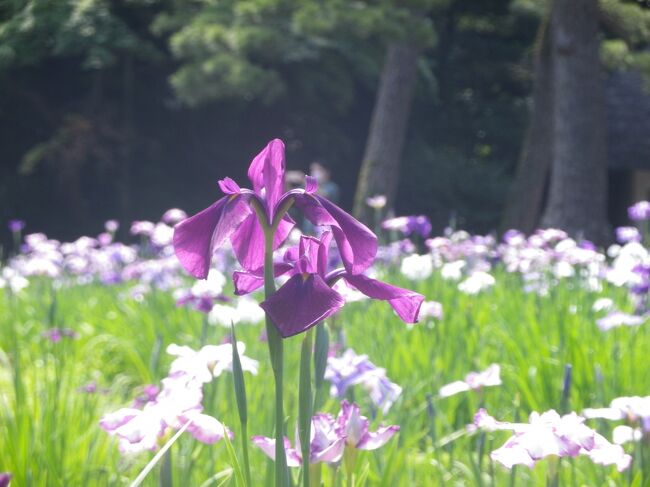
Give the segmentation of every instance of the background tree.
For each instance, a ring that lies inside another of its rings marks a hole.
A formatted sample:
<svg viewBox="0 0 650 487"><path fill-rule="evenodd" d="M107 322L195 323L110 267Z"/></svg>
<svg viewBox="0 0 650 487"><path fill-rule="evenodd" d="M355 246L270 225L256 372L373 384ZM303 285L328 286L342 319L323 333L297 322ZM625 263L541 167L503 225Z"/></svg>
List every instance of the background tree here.
<svg viewBox="0 0 650 487"><path fill-rule="evenodd" d="M562 89L577 90L577 85L566 84L567 71L560 74L554 71L557 62L564 68L574 68L573 64L566 65L561 61L574 50L571 46L585 47L586 38L574 38L579 35L561 22L571 22L573 18L556 20L555 24L548 21L548 15L542 14L543 19L535 48L533 104L526 137L502 222L502 228L517 228L528 232L539 226L544 211L544 225L565 227L575 234L587 234L596 239L602 238L607 216L607 170L606 151L603 145L607 138L605 132L606 117L602 95L594 93L592 83L587 81L587 91L592 90L590 95L580 88L575 97L569 92L563 92L561 101L556 99L559 81L563 82ZM588 58L576 53L581 62L603 63L608 70L638 69L647 74L650 59L646 49L650 36L650 11L640 3L615 0L601 0L595 9L590 9L587 13L593 16L597 26L595 59L593 44ZM575 123L583 130L595 130L591 136L578 138L576 133L562 142L565 151L568 144L581 154L576 158L556 153L557 138L567 134L566 124L571 122L564 117L583 117L582 121ZM581 99L595 112L590 115L583 114L561 104L575 102ZM556 46L552 47L553 26L559 24L559 30L573 34L563 41L556 39ZM594 171L585 172L588 163L583 160L585 156L589 156ZM546 6L550 9L565 8L551 0ZM596 80L601 84L606 80L603 71ZM562 118L562 128L558 129L553 123ZM559 167L554 178L552 168ZM602 92L603 88L599 86L595 93ZM594 97L589 103L584 97ZM573 2L571 7L582 8ZM567 49L560 48L563 42Z"/></svg>

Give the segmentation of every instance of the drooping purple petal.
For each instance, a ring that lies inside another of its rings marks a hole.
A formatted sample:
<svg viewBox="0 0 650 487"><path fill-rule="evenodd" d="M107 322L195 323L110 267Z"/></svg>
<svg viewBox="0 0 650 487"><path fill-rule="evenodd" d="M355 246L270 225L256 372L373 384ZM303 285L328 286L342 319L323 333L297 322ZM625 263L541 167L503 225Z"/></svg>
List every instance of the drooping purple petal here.
<svg viewBox="0 0 650 487"><path fill-rule="evenodd" d="M400 318L407 323L416 323L418 319L420 306L424 300L424 296L415 292L394 286L375 280L363 275L352 275L348 273L343 276L345 280L365 295L374 299L384 300L388 301Z"/></svg>
<svg viewBox="0 0 650 487"><path fill-rule="evenodd" d="M317 275L305 275L297 274L289 279L286 283L260 305L268 314L284 338L303 332L339 310L344 304L344 299L337 292L333 290Z"/></svg>
<svg viewBox="0 0 650 487"><path fill-rule="evenodd" d="M251 212L231 236L231 242L238 261L245 270L254 271L263 267L264 263L265 239L264 232L257 216ZM293 221L288 217L284 217L280 222L274 237L274 250L278 248L286 239L294 225Z"/></svg>
<svg viewBox="0 0 650 487"><path fill-rule="evenodd" d="M263 196L266 202L268 216L270 221L273 219L275 206L283 192L285 164L285 147L283 142L279 139L273 139L267 145L252 161L248 171L248 176L253 186L255 193L259 196Z"/></svg>
<svg viewBox="0 0 650 487"><path fill-rule="evenodd" d="M259 448L270 458L275 461L275 439L261 436L253 436L252 439L253 444ZM284 445L286 454L287 466L293 468L300 467L302 464L302 459L298 451L291 447L289 439L285 436L284 439Z"/></svg>
<svg viewBox="0 0 650 487"><path fill-rule="evenodd" d="M203 443L212 444L224 438L225 433L231 438L232 434L225 426L214 417L200 413L192 413L186 418L182 418L191 420L191 422L187 428L187 431L197 440Z"/></svg>
<svg viewBox="0 0 650 487"><path fill-rule="evenodd" d="M387 443L400 429L400 427L396 425L390 425L392 426L381 427L375 432L368 431L356 446L358 449L365 450L373 450L381 447Z"/></svg>
<svg viewBox="0 0 650 487"><path fill-rule="evenodd" d="M326 199L314 194L303 192L294 195L296 205L314 225L326 225L331 227L346 270L352 274L359 274L371 265L377 252L377 238L367 227L337 206Z"/></svg>
<svg viewBox="0 0 650 487"><path fill-rule="evenodd" d="M206 209L179 223L174 229L173 244L175 252L181 264L185 270L195 277L202 279L207 278L213 251L222 245L225 241L252 212L245 198L241 196L225 196Z"/></svg>
<svg viewBox="0 0 650 487"><path fill-rule="evenodd" d="M121 427L140 414L140 410L132 408L122 408L114 412L104 415L100 421L100 427L109 433L114 431Z"/></svg>
<svg viewBox="0 0 650 487"><path fill-rule="evenodd" d="M235 295L242 296L250 293L260 288L264 285L264 276L263 267L255 271L235 271L233 274L233 281L235 289ZM293 269L293 265L286 263L276 263L274 265L274 275L276 278L285 274Z"/></svg>

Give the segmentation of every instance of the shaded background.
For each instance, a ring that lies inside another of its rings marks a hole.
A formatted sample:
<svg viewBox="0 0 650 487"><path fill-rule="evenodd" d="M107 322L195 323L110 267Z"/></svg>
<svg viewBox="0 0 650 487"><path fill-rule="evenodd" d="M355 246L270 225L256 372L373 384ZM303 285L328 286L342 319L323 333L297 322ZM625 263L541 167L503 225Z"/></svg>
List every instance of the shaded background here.
<svg viewBox="0 0 650 487"><path fill-rule="evenodd" d="M270 138L281 137L287 144L287 168L306 170L313 159L327 164L341 189L341 206L351 209L387 46L397 40L418 45L417 78L402 157L395 209L396 214L427 214L438 232L451 221L473 232L487 232L499 228L531 115L535 57L544 25L551 14L553 3L521 0L455 0L350 2L335 0L320 1L244 0L240 1L150 0L16 1L0 0L0 220L26 219L29 231L43 231L61 240L101 232L104 219L158 219L167 208L180 207L191 213L203 208L219 196L217 180L227 175L246 186L245 173L251 159ZM634 73L632 108L640 106L642 75L650 64L646 49L650 35L650 12L645 2L614 0L598 3L600 55L609 80L624 73ZM639 171L650 164L650 152L642 148L623 164L617 154L610 157L609 217L614 225L624 219L624 207L641 194L631 189ZM632 145L642 137L650 112L619 122L630 110L616 115L618 136L633 132Z"/></svg>

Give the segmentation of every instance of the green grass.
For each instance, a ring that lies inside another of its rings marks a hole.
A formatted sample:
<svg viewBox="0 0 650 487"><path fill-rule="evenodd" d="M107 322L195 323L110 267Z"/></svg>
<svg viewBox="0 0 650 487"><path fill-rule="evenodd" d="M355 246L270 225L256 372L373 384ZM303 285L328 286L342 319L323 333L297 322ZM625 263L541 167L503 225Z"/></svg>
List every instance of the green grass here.
<svg viewBox="0 0 650 487"><path fill-rule="evenodd" d="M559 409L564 365L570 363L574 367L570 409L604 406L617 396L650 394L650 325L600 332L591 305L598 296L610 296L622 310L630 310L625 290L607 287L598 295L579 288L569 279L552 288L547 298L523 292L520 277L496 270L496 287L475 297L457 292L456 283L443 281L436 273L429 281L414 284L393 273L386 279L395 284L410 287L443 304L445 316L439 323L424 322L409 329L399 321L386 303L366 301L349 305L329 323L334 337L342 330L346 344L387 370L389 378L403 387L403 396L380 421L401 425L401 432L379 451L361 453L356 473L368 486L491 485L544 485L549 461L542 461L533 469L518 467L513 473L490 461L488 452L504 443L508 433L467 435L464 428L481 404L498 420L525 420L532 410ZM141 385L157 382L165 376L172 358L163 351L170 342L199 347L203 314L175 306L170 295L160 292L148 295L143 302L120 298L128 288L96 285L68 287L53 290L48 280L34 280L20 295L0 294L0 470L14 473L14 486L83 486L128 485L152 457L153 452L126 459L119 454L116 441L97 426L102 415L130 404ZM185 434L170 450L174 486L235 485L235 479L222 472L231 467L225 443L202 445ZM266 344L258 339L263 325L238 325L238 338L247 344L246 354L261 361L259 376L246 375L249 410L249 434L273 435L273 383ZM560 461L560 486L650 485L650 454L646 453L644 473L637 455L632 473L618 474L614 467L595 466L586 458ZM502 386L485 389L481 394L467 393L444 399L434 398L440 386L496 362L502 366ZM239 425L231 374L225 374L205 387L205 409L238 433ZM285 394L288 431L293 432L297 419L297 395L300 336L285 342ZM253 485L264 485L270 461L258 450L251 448ZM43 331L52 326L72 328L79 333L78 339L52 343L42 337ZM209 327L208 341L217 343L229 334L228 328ZM372 407L360 388L353 392L365 415L372 416ZM343 481L342 474L325 468L322 476L328 486ZM589 422L608 438L614 424ZM143 485L161 485L157 466ZM81 386L96 380L99 390L92 394L80 391ZM338 402L330 399L322 409L337 414ZM432 394L433 417L426 399ZM238 439L231 443L239 453Z"/></svg>

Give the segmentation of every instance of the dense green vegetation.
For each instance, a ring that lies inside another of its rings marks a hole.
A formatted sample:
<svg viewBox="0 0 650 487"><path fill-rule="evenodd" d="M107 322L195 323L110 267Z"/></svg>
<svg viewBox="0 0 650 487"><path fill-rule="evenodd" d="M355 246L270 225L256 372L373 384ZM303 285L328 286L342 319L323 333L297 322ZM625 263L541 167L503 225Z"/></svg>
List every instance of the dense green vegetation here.
<svg viewBox="0 0 650 487"><path fill-rule="evenodd" d="M368 301L350 304L329 325L333 336L345 336L345 343L387 370L388 377L403 387L402 397L380 421L401 426L401 432L379 451L362 453L357 473L368 472L367 486L449 485L542 485L550 462L542 461L532 471L520 466L511 474L498 464L491 463L487 453L504 442L508 434L467 435L465 428L480 405L503 420L524 420L532 410L559 409L564 365L573 364L570 410L607 405L614 396L644 394L650 389L647 361L650 333L648 326L599 331L591 307L597 295L577 288L571 279L565 279L545 297L523 293L520 277L497 269L495 287L474 297L456 291L456 283L443 280L438 273L413 288L443 303L446 317L438 322L426 321L409 329L394 316L386 304ZM127 485L153 455L146 453L133 458L121 458L115 441L97 426L101 415L130 404L144 384L155 383L166 375L171 358L163 351L170 342L199 348L203 314L175 306L170 296L156 291L140 302L124 297L125 288L94 285L52 289L49 281L35 281L19 295L2 294L0 337L0 399L0 471L12 471L18 486ZM237 337L247 343L246 355L260 360L259 376L247 375L250 435L272 433L272 383L266 344L258 340L263 325L239 324ZM209 447L185 436L171 448L174 485L221 485L216 476L231 464L223 441ZM622 485L629 480L644 486L638 462L631 479L610 467L596 466L584 458L560 462L560 485ZM445 399L435 398L440 385L462 378L471 370L481 370L491 363L501 363L503 386L486 388L480 396L470 392ZM238 423L231 374L224 374L206 387L206 409L238 433ZM287 340L286 383L297 385L299 337ZM262 485L270 463L260 450L252 449L253 477ZM52 326L72 328L80 337L52 343L42 333ZM294 430L297 387L286 387L289 432ZM613 297L620 309L630 309L624 290L607 287L600 294ZM208 341L217 344L229 333L223 327L209 327ZM360 388L353 397L370 416L371 405ZM609 438L612 424L594 421L591 425ZM414 287L391 270L390 282ZM339 404L332 398L323 409L336 414ZM158 468L148 477L146 485L158 485ZM96 392L83 392L83 386L96 382ZM326 468L325 480L334 473Z"/></svg>

